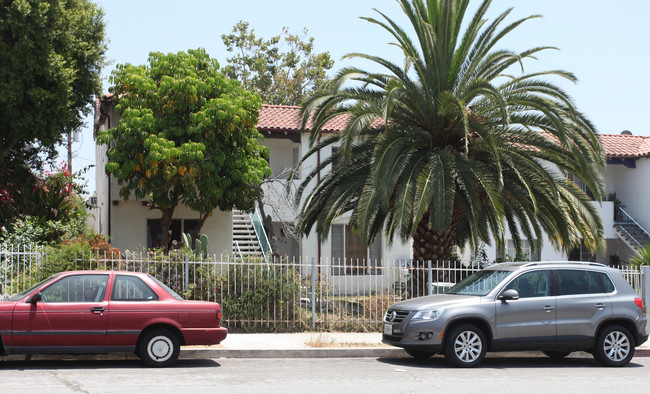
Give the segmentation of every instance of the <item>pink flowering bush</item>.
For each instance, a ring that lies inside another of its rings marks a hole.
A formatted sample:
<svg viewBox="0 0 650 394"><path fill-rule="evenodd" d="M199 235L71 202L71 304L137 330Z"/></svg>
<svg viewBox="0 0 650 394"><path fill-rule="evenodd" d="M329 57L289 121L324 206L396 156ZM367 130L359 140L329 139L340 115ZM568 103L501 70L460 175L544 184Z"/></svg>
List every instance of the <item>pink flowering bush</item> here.
<svg viewBox="0 0 650 394"><path fill-rule="evenodd" d="M0 241L7 243L12 242L33 242L44 243L57 242L63 239L76 237L84 232L87 215L84 204L79 196L84 190L78 181L79 175L69 172L67 166L64 162L56 171L45 171L40 177L30 173L29 179L17 179L4 185L0 186L0 227L4 227L4 231L0 232Z"/></svg>

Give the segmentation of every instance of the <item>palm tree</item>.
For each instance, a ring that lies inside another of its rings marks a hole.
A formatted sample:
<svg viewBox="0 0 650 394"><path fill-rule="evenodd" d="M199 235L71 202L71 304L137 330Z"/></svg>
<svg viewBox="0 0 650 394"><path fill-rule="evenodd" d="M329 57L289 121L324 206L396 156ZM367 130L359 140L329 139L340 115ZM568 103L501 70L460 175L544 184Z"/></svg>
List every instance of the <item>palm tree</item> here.
<svg viewBox="0 0 650 394"><path fill-rule="evenodd" d="M387 239L413 240L413 258L418 261L451 259L452 246L469 244L475 248L482 242L493 240L502 248L507 227L518 250L523 236L540 246L543 234L549 234L554 245L568 251L583 240L593 250L604 248L602 223L588 196L569 180L571 173L581 178L598 201L604 197L604 187L600 171L605 167L604 155L594 127L576 107L568 94L548 79L555 78L576 81L574 74L558 70L524 73L523 61L551 47L538 47L518 53L494 48L499 41L533 16L504 25L511 8L489 23L485 16L491 1L483 1L465 30L461 30L469 0L398 0L415 35L411 37L388 16L376 10L380 18L363 18L390 32L405 58L398 64L377 56L353 52L346 57L364 59L378 65L384 72L371 72L355 67L343 68L326 88L313 95L302 108L305 124L310 120L312 148L305 158L330 145L340 146L332 158L321 163L302 183L298 198L302 198L309 184L333 162L340 163L304 198L298 229L308 234L315 225L316 232L326 238L332 220L346 212L352 212L350 223L368 243L383 231ZM339 116L347 117L345 127L337 134L327 136L320 131L326 123Z"/></svg>

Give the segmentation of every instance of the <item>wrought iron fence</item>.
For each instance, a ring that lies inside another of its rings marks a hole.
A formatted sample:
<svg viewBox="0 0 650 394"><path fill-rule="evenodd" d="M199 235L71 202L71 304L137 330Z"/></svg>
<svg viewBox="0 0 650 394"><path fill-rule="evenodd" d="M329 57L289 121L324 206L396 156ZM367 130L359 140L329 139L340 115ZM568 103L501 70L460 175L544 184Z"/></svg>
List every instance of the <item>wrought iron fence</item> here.
<svg viewBox="0 0 650 394"><path fill-rule="evenodd" d="M130 253L115 255L82 253L75 255L63 254L52 249L37 247L7 247L0 244L0 298L15 294L56 272L67 270L124 270L146 272L156 277L187 299L220 302L224 311L223 325L232 330L259 332L296 331L307 330L380 331L383 314L391 304L414 296L441 293L480 268L448 262L417 264L410 260L378 260L374 261L318 260L314 258L283 259L269 264L262 258L244 261L223 255L204 259L193 254L173 253L166 255L151 253ZM622 273L640 295L642 291L641 271L634 268L620 268Z"/></svg>

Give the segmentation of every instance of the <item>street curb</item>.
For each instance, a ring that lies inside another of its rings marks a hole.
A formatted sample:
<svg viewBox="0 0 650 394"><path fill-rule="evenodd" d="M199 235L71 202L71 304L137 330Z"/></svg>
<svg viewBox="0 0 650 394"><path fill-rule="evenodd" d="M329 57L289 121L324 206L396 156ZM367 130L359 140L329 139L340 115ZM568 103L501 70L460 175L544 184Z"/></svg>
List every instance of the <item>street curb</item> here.
<svg viewBox="0 0 650 394"><path fill-rule="evenodd" d="M187 349L181 350L180 358L190 359L201 358L211 358L215 359L220 358L363 358L367 357L374 358L398 358L407 356L403 349L399 348L308 348L306 349L203 349Z"/></svg>
<svg viewBox="0 0 650 394"><path fill-rule="evenodd" d="M409 357L403 349L399 348L316 348L294 349L226 349L222 348L194 349L181 349L179 359L238 359L303 358L402 358ZM78 361L89 360L139 360L133 353L113 353L111 354L60 354L10 355L0 356L0 361L19 361L74 360ZM541 352L490 352L487 357L544 357ZM650 357L650 348L635 348L635 357ZM585 357L590 356L584 352Z"/></svg>

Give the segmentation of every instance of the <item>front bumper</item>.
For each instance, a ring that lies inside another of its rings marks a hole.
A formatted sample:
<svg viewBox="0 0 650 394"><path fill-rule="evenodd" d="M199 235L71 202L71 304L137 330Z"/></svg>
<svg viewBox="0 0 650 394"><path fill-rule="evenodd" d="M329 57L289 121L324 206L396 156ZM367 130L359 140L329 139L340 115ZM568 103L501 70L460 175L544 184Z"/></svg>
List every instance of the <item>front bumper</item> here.
<svg viewBox="0 0 650 394"><path fill-rule="evenodd" d="M441 350L443 346L443 337L444 330L443 321L437 319L432 321L428 320L412 321L410 316L400 323L383 322L383 330L382 342L389 345L399 347L436 351L437 352Z"/></svg>

